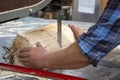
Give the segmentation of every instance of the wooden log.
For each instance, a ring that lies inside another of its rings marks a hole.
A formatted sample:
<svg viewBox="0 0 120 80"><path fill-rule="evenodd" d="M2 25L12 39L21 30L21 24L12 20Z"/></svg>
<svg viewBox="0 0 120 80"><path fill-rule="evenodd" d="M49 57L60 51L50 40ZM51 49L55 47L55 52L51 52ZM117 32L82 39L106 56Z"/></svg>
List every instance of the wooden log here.
<svg viewBox="0 0 120 80"><path fill-rule="evenodd" d="M62 25L62 48L59 45L57 41L57 24L51 24L49 25L35 29L29 30L25 32L21 33L18 34L15 38L9 52L9 56L13 57L12 58L12 62L13 64L23 66L18 59L18 57L17 56L21 48L30 47L36 47L36 43L39 42L40 42L43 47L49 52L50 52L50 53L63 48L65 48L75 41L73 33L69 27Z"/></svg>

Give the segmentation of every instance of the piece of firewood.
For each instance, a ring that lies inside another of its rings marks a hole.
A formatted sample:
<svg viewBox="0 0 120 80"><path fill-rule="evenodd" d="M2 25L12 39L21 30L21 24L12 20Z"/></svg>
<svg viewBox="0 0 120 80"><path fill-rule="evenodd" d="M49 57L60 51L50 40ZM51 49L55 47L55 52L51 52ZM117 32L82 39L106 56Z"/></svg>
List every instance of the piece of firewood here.
<svg viewBox="0 0 120 80"><path fill-rule="evenodd" d="M75 41L73 33L70 28L64 25L62 25L62 48L59 45L57 41L57 24L51 24L49 25L35 29L29 30L25 32L21 33L18 34L15 38L9 52L9 56L13 57L12 58L12 62L13 64L23 66L18 59L18 57L17 56L21 48L30 47L36 47L36 43L39 42L40 42L43 47L49 52L53 52L57 50L61 50L59 49L65 48Z"/></svg>

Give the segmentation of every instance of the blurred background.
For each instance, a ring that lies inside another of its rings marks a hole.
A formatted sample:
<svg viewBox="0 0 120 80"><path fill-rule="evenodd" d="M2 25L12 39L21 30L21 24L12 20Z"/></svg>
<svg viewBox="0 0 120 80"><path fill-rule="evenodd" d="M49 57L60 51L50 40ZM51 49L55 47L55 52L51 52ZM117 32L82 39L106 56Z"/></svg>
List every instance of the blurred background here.
<svg viewBox="0 0 120 80"><path fill-rule="evenodd" d="M5 0L1 0L0 3L1 3L0 8L0 20L1 22L4 21L12 19L24 17L29 16L41 18L50 19L56 19L56 15L57 11L61 9L61 10L63 17L64 20L82 21L89 22L95 22L103 11L104 8L107 1L108 0L33 0L35 1L31 0L26 0L22 1L18 0L9 0L6 2ZM35 4L39 2L43 2L41 1L47 1L44 3L42 3L42 6L38 6L37 8L32 7L22 10L20 11L22 12L16 10L16 11L11 12L10 10L18 9L22 7L31 6L29 5ZM14 16L12 15L13 13L14 15Z"/></svg>

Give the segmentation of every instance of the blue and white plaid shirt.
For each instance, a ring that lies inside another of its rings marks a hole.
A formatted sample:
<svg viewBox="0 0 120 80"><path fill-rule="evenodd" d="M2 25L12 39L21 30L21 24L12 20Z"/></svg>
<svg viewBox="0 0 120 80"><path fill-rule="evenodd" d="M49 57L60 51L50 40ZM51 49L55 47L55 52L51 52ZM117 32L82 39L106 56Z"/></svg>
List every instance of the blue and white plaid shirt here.
<svg viewBox="0 0 120 80"><path fill-rule="evenodd" d="M117 46L120 44L120 0L109 0L106 7L105 8L104 12L103 13L99 19L97 23L90 28L89 29L87 32L80 36L78 40L79 46L81 50L84 55L88 56L88 58L92 61L90 62L94 65L92 66L96 66L101 59Z"/></svg>

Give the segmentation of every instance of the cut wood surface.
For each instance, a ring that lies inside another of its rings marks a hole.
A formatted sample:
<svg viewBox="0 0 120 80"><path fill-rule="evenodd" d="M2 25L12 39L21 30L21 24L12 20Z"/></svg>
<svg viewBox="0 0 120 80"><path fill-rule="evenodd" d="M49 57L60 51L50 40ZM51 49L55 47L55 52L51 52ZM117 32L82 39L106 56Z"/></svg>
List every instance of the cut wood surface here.
<svg viewBox="0 0 120 80"><path fill-rule="evenodd" d="M17 56L19 52L19 51L21 48L30 47L36 47L36 43L39 42L40 42L43 47L49 52L50 52L50 53L55 51L58 50L59 50L66 47L68 46L75 41L73 33L70 28L64 25L62 25L62 48L59 45L57 41L57 24L51 24L49 25L35 29L29 30L25 32L21 33L20 33L16 36L10 49L9 55L13 58L13 64L23 66L19 61Z"/></svg>

